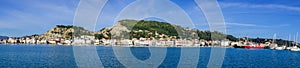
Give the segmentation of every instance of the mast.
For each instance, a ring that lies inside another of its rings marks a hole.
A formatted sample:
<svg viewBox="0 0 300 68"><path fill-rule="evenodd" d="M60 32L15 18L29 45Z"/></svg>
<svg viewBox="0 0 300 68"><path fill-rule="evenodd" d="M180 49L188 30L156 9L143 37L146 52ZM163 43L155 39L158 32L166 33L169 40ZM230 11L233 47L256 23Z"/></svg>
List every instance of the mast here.
<svg viewBox="0 0 300 68"><path fill-rule="evenodd" d="M293 46L295 46L296 36L294 34L293 42Z"/></svg>
<svg viewBox="0 0 300 68"><path fill-rule="evenodd" d="M276 32L273 37L272 44L271 42L271 47L276 47L275 40L276 42Z"/></svg>
<svg viewBox="0 0 300 68"><path fill-rule="evenodd" d="M290 35L289 34L287 42L286 40L285 42L285 46L288 46L289 39L290 39Z"/></svg>
<svg viewBox="0 0 300 68"><path fill-rule="evenodd" d="M273 44L276 42L276 32L273 37L272 45Z"/></svg>
<svg viewBox="0 0 300 68"><path fill-rule="evenodd" d="M298 43L298 32L297 32L295 40L296 44L297 45L298 45L297 41Z"/></svg>
<svg viewBox="0 0 300 68"><path fill-rule="evenodd" d="M290 46L290 44L291 34L289 34L288 41L287 40L288 44L286 45Z"/></svg>

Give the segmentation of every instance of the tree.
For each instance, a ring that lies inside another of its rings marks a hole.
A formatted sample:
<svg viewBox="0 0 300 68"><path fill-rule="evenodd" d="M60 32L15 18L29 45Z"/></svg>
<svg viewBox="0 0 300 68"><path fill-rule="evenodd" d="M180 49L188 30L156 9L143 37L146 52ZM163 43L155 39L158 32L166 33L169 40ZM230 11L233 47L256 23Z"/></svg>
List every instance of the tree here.
<svg viewBox="0 0 300 68"><path fill-rule="evenodd" d="M101 39L105 38L103 34L96 34L94 35L96 39Z"/></svg>
<svg viewBox="0 0 300 68"><path fill-rule="evenodd" d="M231 41L238 41L238 38L235 37L231 35L227 35L227 39L229 39Z"/></svg>

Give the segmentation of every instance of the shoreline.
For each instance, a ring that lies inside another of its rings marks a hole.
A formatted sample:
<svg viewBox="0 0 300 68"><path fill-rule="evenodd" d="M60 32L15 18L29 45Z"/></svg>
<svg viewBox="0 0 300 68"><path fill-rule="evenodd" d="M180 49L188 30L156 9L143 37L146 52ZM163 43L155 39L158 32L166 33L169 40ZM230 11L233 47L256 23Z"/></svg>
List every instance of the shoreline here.
<svg viewBox="0 0 300 68"><path fill-rule="evenodd" d="M86 46L96 46L111 47L151 47L162 48L166 48L170 47L175 48L235 48L230 46L223 47L225 46L130 46L124 45L126 46L122 45L87 45L89 44L85 45L64 45L50 44L0 44L0 46L6 45L15 46L73 46L77 47Z"/></svg>
<svg viewBox="0 0 300 68"><path fill-rule="evenodd" d="M278 50L266 48L258 49L260 48L236 48L229 46L223 47L225 46L182 46L178 47L172 46L132 46L116 45L63 45L47 44L0 44L0 46L56 46L71 47L93 47L91 46L98 47L112 47L112 48L116 47L131 48L222 48L226 49L228 48L239 49L254 50L267 50L282 51L288 51L295 52L287 49L283 50Z"/></svg>

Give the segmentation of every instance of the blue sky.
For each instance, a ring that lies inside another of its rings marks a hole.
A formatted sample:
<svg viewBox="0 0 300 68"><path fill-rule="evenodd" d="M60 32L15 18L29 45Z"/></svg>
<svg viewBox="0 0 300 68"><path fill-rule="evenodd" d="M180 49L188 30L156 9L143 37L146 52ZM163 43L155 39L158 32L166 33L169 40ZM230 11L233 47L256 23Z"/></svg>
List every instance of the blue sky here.
<svg viewBox="0 0 300 68"><path fill-rule="evenodd" d="M295 36L296 32L300 32L299 28L300 22L300 5L300 1L294 0L251 0L253 1L245 0L218 0L218 4L219 3L226 22L227 32L229 34L231 34L237 37L242 37L246 36L251 37L258 37L271 38L275 32L279 38L287 39L288 35ZM75 13L79 0L0 0L0 8L2 9L0 12L0 35L9 36L20 36L36 34L41 34L45 32L56 25L61 24L68 25L72 25ZM118 14L125 7L136 0L109 0L103 9L99 17L96 30L99 30L104 27L109 27L115 24L114 20ZM190 17L197 29L204 30L209 30L209 27L205 18L201 11L201 10L193 0L171 0L186 12ZM161 6L167 8L167 6Z"/></svg>

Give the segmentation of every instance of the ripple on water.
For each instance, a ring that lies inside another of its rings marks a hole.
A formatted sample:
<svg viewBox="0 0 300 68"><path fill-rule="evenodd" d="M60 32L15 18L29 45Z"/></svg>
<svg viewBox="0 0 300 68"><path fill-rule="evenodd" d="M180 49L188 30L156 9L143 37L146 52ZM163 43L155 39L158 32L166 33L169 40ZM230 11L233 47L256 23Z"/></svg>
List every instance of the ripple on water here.
<svg viewBox="0 0 300 68"><path fill-rule="evenodd" d="M11 67L15 68L34 67L43 67L68 68L72 68L77 67L74 59L72 46L59 46L37 45L17 45L19 46L13 45L0 45L0 67ZM265 67L300 67L300 52L293 52L285 50L280 51L276 50L260 49L244 49L226 48L226 54L224 58L223 67L229 68L234 67L260 67L258 68ZM118 60L115 56L112 47L97 46L97 50L99 57L101 61L105 67L111 67L126 68ZM181 48L169 47L171 48L167 48L167 53L165 58L159 68L172 67L172 68L177 67L180 58ZM148 59L151 55L147 47L139 47L135 48L131 48L132 52L137 59L144 60ZM206 67L209 61L210 53L211 48L200 48L200 54L198 63L198 67ZM123 57L120 59L125 59L129 57Z"/></svg>

